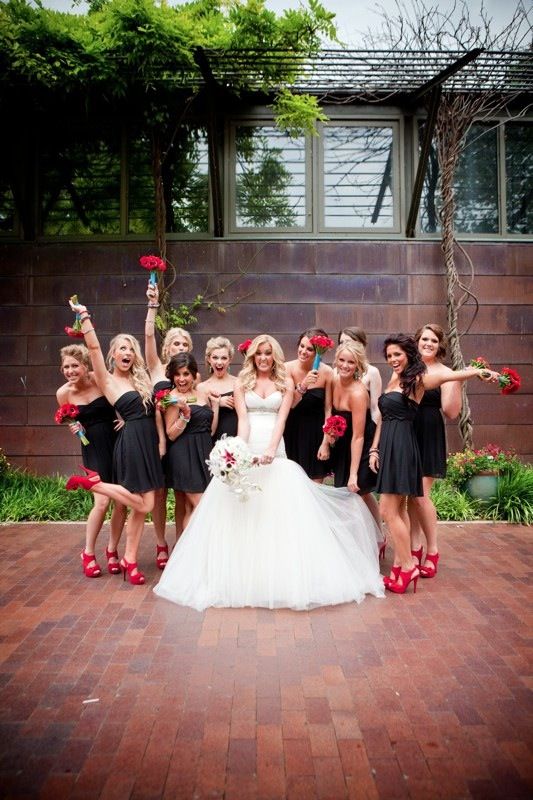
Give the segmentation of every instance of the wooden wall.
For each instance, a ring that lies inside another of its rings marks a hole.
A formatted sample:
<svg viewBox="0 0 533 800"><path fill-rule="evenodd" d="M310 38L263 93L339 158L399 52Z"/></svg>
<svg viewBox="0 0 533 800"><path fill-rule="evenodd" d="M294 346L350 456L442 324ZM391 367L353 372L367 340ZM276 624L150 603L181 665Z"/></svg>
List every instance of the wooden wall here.
<svg viewBox="0 0 533 800"><path fill-rule="evenodd" d="M388 376L381 352L383 339L389 332L414 331L422 322L435 321L445 325L445 288L439 243L408 241L216 241L171 243L168 255L178 267L179 276L172 301L189 301L196 295L224 290L218 299L227 307L226 312L202 311L192 332L197 359L202 363L205 341L211 335L224 334L236 344L258 333L270 332L280 340L288 359L295 356L297 335L304 329L318 324L333 337L341 327L357 324L369 334L369 358ZM91 310L103 347L120 330L142 336L147 273L138 266L138 256L150 251L150 244L134 243L123 244L5 244L0 247L1 302L0 315L0 444L12 463L39 473L71 473L79 460L77 443L67 430L54 425L55 391L62 381L58 366L58 350L69 341L62 331L73 319L66 300L75 291ZM496 368L508 365L516 367L524 379L521 393L504 398L493 388L471 380L469 394L474 418L476 447L491 442L516 449L525 460L533 461L532 366L533 339L532 288L533 243L471 243L464 245L476 267L475 289L481 309L462 346L466 358L484 354ZM459 449L460 441L454 425L449 426L449 450ZM471 315L470 309L461 319L465 325ZM235 357L235 371L241 361Z"/></svg>

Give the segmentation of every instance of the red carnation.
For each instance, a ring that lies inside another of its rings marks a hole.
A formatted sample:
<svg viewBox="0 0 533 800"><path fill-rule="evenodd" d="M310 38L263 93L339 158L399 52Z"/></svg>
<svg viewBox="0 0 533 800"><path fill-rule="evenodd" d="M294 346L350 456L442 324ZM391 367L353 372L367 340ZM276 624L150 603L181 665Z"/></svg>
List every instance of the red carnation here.
<svg viewBox="0 0 533 800"><path fill-rule="evenodd" d="M247 351L250 346L252 343L252 339L246 339L246 340L242 342L238 345L237 350L244 356L246 356Z"/></svg>
<svg viewBox="0 0 533 800"><path fill-rule="evenodd" d="M334 415L327 418L322 428L325 434L326 434L337 439L344 435L347 427L347 423L345 418L339 415Z"/></svg>
<svg viewBox="0 0 533 800"><path fill-rule="evenodd" d="M501 371L498 380L498 384L501 389L501 393L504 395L508 395L516 392L520 389L521 383L521 377L514 369L505 366Z"/></svg>

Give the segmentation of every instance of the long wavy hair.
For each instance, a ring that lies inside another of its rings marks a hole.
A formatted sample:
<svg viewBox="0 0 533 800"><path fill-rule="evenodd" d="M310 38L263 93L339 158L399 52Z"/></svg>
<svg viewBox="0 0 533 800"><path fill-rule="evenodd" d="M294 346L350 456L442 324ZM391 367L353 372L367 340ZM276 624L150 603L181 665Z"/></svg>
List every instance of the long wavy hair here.
<svg viewBox="0 0 533 800"><path fill-rule="evenodd" d="M407 357L408 362L406 367L400 375L400 386L405 397L410 398L415 392L420 376L425 373L427 369L419 353L417 343L412 336L402 333L389 336L385 339L383 347L383 353L386 360L387 358L387 348L391 345L396 345L400 347Z"/></svg>
<svg viewBox="0 0 533 800"><path fill-rule="evenodd" d="M209 359L214 351L218 349L227 348L230 361L230 363L235 351L233 344L226 337L218 336L209 339L206 344L205 355L205 362L207 367L211 370Z"/></svg>
<svg viewBox="0 0 533 800"><path fill-rule="evenodd" d="M439 360L446 356L447 348L447 339L443 328L436 323L428 323L418 328L414 336L417 346L424 330L428 329L432 331L438 339L439 345L436 356Z"/></svg>
<svg viewBox="0 0 533 800"><path fill-rule="evenodd" d="M179 336L187 341L189 352L193 349L192 339L189 333L185 330L179 327L175 327L168 330L163 341L161 352L161 361L164 366L169 362L169 351L170 345L173 339L177 336Z"/></svg>
<svg viewBox="0 0 533 800"><path fill-rule="evenodd" d="M334 366L336 366L338 355L345 350L349 352L356 361L356 366L354 374L354 380L358 380L366 371L368 367L368 362L364 346L359 341L349 340L340 345L336 348L334 360Z"/></svg>
<svg viewBox="0 0 533 800"><path fill-rule="evenodd" d="M271 378L275 385L277 390L284 394L287 387L286 383L287 373L283 351L277 340L273 337L267 334L262 334L254 338L247 350L243 366L238 376L238 378L243 387L244 391L249 391L253 389L257 380L257 372L255 364L255 356L259 347L264 344L268 344L272 347L273 363Z"/></svg>
<svg viewBox="0 0 533 800"><path fill-rule="evenodd" d="M62 369L63 362L65 358L70 357L74 359L84 366L89 370L91 369L91 363L88 349L85 345L77 344L71 344L60 349L60 363Z"/></svg>
<svg viewBox="0 0 533 800"><path fill-rule="evenodd" d="M129 334L120 333L111 340L108 353L106 359L106 364L109 372L113 373L115 366L113 355L120 339L125 339L130 345L134 352L134 359L130 368L130 376L133 387L140 394L145 410L148 411L152 405L152 388L144 360L142 356L139 341L133 336Z"/></svg>

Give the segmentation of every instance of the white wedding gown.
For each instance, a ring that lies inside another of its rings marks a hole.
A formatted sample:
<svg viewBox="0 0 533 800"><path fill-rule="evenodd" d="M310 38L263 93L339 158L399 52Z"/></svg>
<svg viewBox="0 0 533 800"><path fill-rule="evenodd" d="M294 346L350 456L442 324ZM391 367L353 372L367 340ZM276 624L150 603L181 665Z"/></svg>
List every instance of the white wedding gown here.
<svg viewBox="0 0 533 800"><path fill-rule="evenodd" d="M273 464L256 467L252 480L262 488L243 501L216 477L211 480L187 527L174 549L155 591L159 597L200 610L210 607L258 607L303 609L363 600L366 593L380 597L385 594L378 563L378 528L361 497L345 490L313 483L298 464L286 458L282 438ZM249 447L253 454L262 455L269 443L282 398L278 390L264 399L250 390L245 397L250 423Z"/></svg>

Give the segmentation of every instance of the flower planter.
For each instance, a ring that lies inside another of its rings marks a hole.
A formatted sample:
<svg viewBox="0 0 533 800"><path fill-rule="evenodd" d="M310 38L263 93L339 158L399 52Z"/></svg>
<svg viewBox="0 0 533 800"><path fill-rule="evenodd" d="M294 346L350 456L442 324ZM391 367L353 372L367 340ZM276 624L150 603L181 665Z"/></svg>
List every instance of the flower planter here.
<svg viewBox="0 0 533 800"><path fill-rule="evenodd" d="M466 489L469 495L474 499L486 501L496 496L497 492L499 477L498 473L484 472L476 475L469 479L466 484Z"/></svg>

